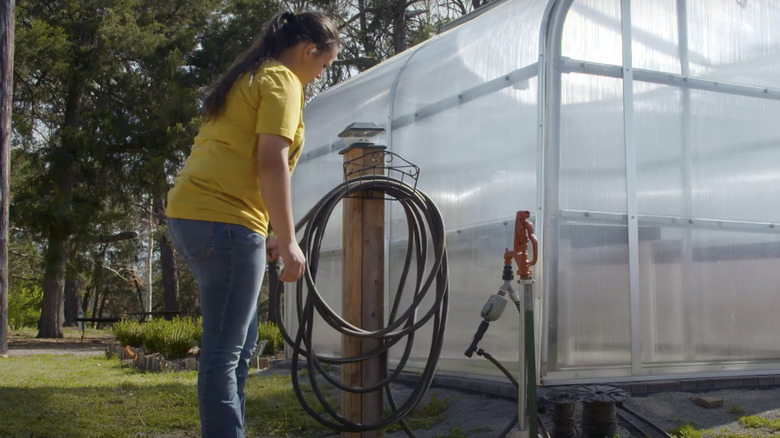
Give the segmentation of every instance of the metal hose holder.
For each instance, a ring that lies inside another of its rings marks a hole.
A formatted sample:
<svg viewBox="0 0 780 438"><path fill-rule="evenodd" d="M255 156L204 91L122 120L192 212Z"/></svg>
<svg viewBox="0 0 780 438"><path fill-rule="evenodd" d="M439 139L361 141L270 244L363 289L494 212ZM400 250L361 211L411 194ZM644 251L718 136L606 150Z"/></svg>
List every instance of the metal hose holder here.
<svg viewBox="0 0 780 438"><path fill-rule="evenodd" d="M386 146L374 144L375 138L386 130L371 122L357 122L349 125L339 135L346 147L338 153L344 155L351 149L360 148L364 153L343 163L343 176L350 193L354 193L356 184L381 178L392 178L411 187L412 194L416 194L417 181L420 172L420 168L397 154L387 151ZM381 197L387 200L396 200L371 192L363 191L359 196L364 198Z"/></svg>

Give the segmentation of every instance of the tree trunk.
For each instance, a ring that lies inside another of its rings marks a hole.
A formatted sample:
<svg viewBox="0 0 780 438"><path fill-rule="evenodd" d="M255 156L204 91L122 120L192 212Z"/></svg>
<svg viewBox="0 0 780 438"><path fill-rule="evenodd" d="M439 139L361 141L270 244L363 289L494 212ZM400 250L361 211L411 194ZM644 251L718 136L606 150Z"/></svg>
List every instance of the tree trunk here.
<svg viewBox="0 0 780 438"><path fill-rule="evenodd" d="M91 297L91 292L94 286L87 286L85 289L84 297L82 299L80 305L80 309L86 317L89 308L89 304Z"/></svg>
<svg viewBox="0 0 780 438"><path fill-rule="evenodd" d="M14 38L14 12L15 4L14 0L0 0L0 162L0 214L0 355L5 355L8 350L8 238L8 210L10 161L9 159L11 131L12 94Z"/></svg>
<svg viewBox="0 0 780 438"><path fill-rule="evenodd" d="M358 0L359 20L359 37L363 47L364 53L369 57L377 57L376 48L373 39L369 37L368 24L367 16L369 12L366 6L366 0Z"/></svg>
<svg viewBox="0 0 780 438"><path fill-rule="evenodd" d="M42 304L42 310L38 325L38 338L62 338L63 308L63 298L65 271L67 256L67 237L57 229L50 231L48 238L48 246L45 259L44 290Z"/></svg>
<svg viewBox="0 0 780 438"><path fill-rule="evenodd" d="M64 295L65 299L64 310L64 321L63 325L66 327L71 327L76 325L75 317L78 317L78 313L80 308L79 296L78 291L79 287L79 283L78 279L67 279L66 277L65 284Z"/></svg>
<svg viewBox="0 0 780 438"><path fill-rule="evenodd" d="M148 208L147 223L148 227L147 254L146 287L143 308L143 312L152 312L153 302L153 264L154 244L153 205L153 201L150 196ZM147 320L151 320L151 315L149 315Z"/></svg>
<svg viewBox="0 0 780 438"><path fill-rule="evenodd" d="M49 226L47 252L45 258L44 291L41 315L38 326L38 338L62 338L64 280L68 250L67 245L74 226L72 214L72 194L74 182L73 170L78 142L78 124L82 103L84 84L77 70L70 74L65 104L64 120L60 134L61 144L55 150L49 168L52 176L53 208L54 213L53 222Z"/></svg>
<svg viewBox="0 0 780 438"><path fill-rule="evenodd" d="M171 312L175 311L179 311L178 298L179 293L178 284L178 274L174 258L174 253L166 233L159 233L158 240L158 244L160 251L161 264L165 311ZM159 226L165 225L165 208L162 198L157 197L154 201L154 213L157 218Z"/></svg>
<svg viewBox="0 0 780 438"><path fill-rule="evenodd" d="M395 54L403 52L407 47L406 1L402 0L400 1L396 0L394 5L393 28L393 42Z"/></svg>
<svg viewBox="0 0 780 438"><path fill-rule="evenodd" d="M95 288L95 293L92 310L92 318L98 318L98 310L99 300L104 298L103 297L100 293L99 289ZM97 327L96 322L92 321L92 326L93 328Z"/></svg>
<svg viewBox="0 0 780 438"><path fill-rule="evenodd" d="M98 309L96 318L102 318L103 313L104 309L109 297L107 292L103 294L101 301L100 306ZM102 323L98 322L97 322L95 326L96 328L100 328Z"/></svg>

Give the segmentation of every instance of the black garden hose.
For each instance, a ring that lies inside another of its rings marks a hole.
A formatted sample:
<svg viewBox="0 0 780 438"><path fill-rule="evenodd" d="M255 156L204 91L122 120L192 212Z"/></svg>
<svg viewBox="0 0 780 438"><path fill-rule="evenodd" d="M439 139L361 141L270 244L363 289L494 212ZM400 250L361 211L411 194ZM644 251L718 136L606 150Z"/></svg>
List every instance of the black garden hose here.
<svg viewBox="0 0 780 438"><path fill-rule="evenodd" d="M295 393L304 409L321 424L341 432L358 432L382 429L399 422L410 437L415 436L403 419L420 401L431 385L441 350L447 315L449 291L444 224L438 209L430 198L415 188L395 178L373 175L351 179L336 187L323 197L306 216L305 227L301 247L307 259L307 268L304 277L297 282L295 295L298 323L298 329L293 337L286 331L281 318L281 284L271 285L270 304L271 317L279 326L286 341L292 348L292 381ZM334 209L342 199L368 192L382 194L383 198L394 200L402 206L406 216L408 227L407 253L385 327L374 331L364 330L346 321L325 302L316 285L316 279L320 248L327 224ZM319 376L343 392L366 393L382 389L392 410L378 422L371 424L356 423L342 416L337 407L332 406L323 393ZM324 366L357 363L369 358L387 356L389 349L404 340L403 352L393 370L385 368L379 382L371 386L355 387L346 385L327 371ZM343 335L356 338L376 340L378 346L370 352L350 357L337 357L318 354L312 342L315 312L330 327ZM432 336L427 362L420 376L419 384L402 404L397 404L389 385L398 379L411 354L416 331L430 322L432 326ZM309 382L322 412L318 412L303 395L300 386L300 371L306 371ZM407 280L414 281L411 303L403 309L401 304ZM420 308L424 299L432 296L432 302L426 310ZM408 279L413 260L415 264L414 278Z"/></svg>

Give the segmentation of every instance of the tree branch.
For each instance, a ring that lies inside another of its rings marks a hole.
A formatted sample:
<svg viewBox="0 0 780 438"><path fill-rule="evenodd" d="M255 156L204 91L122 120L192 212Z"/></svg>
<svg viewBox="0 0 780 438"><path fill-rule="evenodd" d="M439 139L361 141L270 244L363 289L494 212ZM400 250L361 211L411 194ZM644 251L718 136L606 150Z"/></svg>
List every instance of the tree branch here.
<svg viewBox="0 0 780 438"><path fill-rule="evenodd" d="M97 237L96 239L98 243L110 243L120 241L133 239L137 237L137 232L131 231L127 232L122 232L114 235L108 236L104 236L102 235Z"/></svg>

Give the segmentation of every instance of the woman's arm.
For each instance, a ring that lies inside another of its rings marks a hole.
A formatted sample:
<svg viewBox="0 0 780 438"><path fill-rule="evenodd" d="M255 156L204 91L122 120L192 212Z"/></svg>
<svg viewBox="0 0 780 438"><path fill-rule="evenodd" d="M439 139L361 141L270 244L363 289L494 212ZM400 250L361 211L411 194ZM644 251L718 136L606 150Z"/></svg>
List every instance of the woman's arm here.
<svg viewBox="0 0 780 438"><path fill-rule="evenodd" d="M296 281L303 276L305 268L305 258L295 238L294 220L292 215L291 198L290 175L288 164L288 153L291 141L286 138L270 134L258 134L257 153L257 162L258 176L263 199L268 210L270 222L276 235L279 239L279 253L284 261L284 270L280 277L280 281L291 282Z"/></svg>

